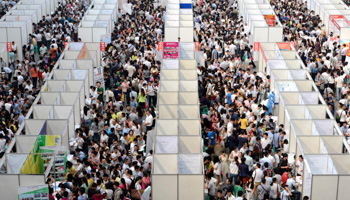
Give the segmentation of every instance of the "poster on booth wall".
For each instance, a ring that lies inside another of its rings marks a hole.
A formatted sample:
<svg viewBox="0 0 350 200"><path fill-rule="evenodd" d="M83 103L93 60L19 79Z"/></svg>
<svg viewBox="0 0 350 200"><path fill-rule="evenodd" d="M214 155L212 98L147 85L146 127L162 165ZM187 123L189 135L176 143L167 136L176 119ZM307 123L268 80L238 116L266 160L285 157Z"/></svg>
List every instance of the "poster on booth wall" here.
<svg viewBox="0 0 350 200"><path fill-rule="evenodd" d="M164 42L163 45L163 59L178 59L179 57L179 43L177 42Z"/></svg>
<svg viewBox="0 0 350 200"><path fill-rule="evenodd" d="M18 187L18 200L48 200L49 192L49 190L48 185L38 185L34 186L22 186Z"/></svg>
<svg viewBox="0 0 350 200"><path fill-rule="evenodd" d="M275 27L275 24L276 20L275 19L275 15L264 15L264 18L266 22L269 27Z"/></svg>

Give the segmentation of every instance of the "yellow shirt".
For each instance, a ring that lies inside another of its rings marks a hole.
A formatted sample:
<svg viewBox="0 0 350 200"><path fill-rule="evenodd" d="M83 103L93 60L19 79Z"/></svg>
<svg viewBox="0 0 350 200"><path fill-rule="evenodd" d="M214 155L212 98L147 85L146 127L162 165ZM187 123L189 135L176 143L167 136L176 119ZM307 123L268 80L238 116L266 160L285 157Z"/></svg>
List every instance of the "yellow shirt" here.
<svg viewBox="0 0 350 200"><path fill-rule="evenodd" d="M248 120L246 119L241 119L237 122L240 123L240 128L245 130L247 128L248 124Z"/></svg>
<svg viewBox="0 0 350 200"><path fill-rule="evenodd" d="M117 113L116 118L121 119L122 119L122 113L123 113L125 112L121 111Z"/></svg>
<svg viewBox="0 0 350 200"><path fill-rule="evenodd" d="M87 180L89 184L89 187L92 188L92 184L94 183L94 180L91 178Z"/></svg>

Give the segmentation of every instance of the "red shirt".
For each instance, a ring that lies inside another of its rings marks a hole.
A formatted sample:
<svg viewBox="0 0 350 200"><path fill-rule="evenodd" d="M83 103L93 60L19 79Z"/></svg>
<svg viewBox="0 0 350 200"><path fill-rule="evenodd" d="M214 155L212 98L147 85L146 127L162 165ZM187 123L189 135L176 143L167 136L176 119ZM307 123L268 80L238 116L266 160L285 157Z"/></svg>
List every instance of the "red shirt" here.
<svg viewBox="0 0 350 200"><path fill-rule="evenodd" d="M103 195L100 194L98 197L95 193L92 197L93 200L103 200Z"/></svg>
<svg viewBox="0 0 350 200"><path fill-rule="evenodd" d="M282 175L282 179L281 180L283 184L283 186L285 186L288 179L287 171L286 173L285 171Z"/></svg>

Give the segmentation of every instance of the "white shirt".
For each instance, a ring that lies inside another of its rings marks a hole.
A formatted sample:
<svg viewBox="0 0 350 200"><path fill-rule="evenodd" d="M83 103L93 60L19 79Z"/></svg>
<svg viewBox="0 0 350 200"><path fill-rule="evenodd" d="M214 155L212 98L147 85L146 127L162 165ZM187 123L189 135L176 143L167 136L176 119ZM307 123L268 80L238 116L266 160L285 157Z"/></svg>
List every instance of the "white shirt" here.
<svg viewBox="0 0 350 200"><path fill-rule="evenodd" d="M304 173L302 172L304 163L299 161L299 159L296 163L297 166L298 164L298 172L297 173L301 175L302 174Z"/></svg>
<svg viewBox="0 0 350 200"><path fill-rule="evenodd" d="M259 168L257 169L253 172L252 176L254 179L254 183L260 183L262 179L264 176L263 171Z"/></svg>
<svg viewBox="0 0 350 200"><path fill-rule="evenodd" d="M146 117L145 122L146 123L148 123L148 125L145 125L149 127L152 126L153 122L153 117L150 113L150 115Z"/></svg>

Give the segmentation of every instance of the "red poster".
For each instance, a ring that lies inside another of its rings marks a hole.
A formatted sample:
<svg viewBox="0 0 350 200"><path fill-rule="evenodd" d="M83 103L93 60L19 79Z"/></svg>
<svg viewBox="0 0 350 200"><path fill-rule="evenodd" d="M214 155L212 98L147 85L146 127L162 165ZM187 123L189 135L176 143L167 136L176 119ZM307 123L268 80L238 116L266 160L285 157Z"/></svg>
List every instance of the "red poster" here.
<svg viewBox="0 0 350 200"><path fill-rule="evenodd" d="M68 42L64 42L64 48L66 48L68 44Z"/></svg>
<svg viewBox="0 0 350 200"><path fill-rule="evenodd" d="M254 51L259 51L259 44L260 46L259 42L254 42Z"/></svg>
<svg viewBox="0 0 350 200"><path fill-rule="evenodd" d="M195 51L200 51L199 44L199 42L195 42Z"/></svg>
<svg viewBox="0 0 350 200"><path fill-rule="evenodd" d="M11 42L7 42L7 50L8 52L12 52L12 46Z"/></svg>
<svg viewBox="0 0 350 200"><path fill-rule="evenodd" d="M100 42L100 51L106 51L105 42Z"/></svg>
<svg viewBox="0 0 350 200"><path fill-rule="evenodd" d="M158 42L158 46L157 44L158 48L158 51L163 51L163 42Z"/></svg>
<svg viewBox="0 0 350 200"><path fill-rule="evenodd" d="M264 15L264 18L269 27L275 27L275 15Z"/></svg>

